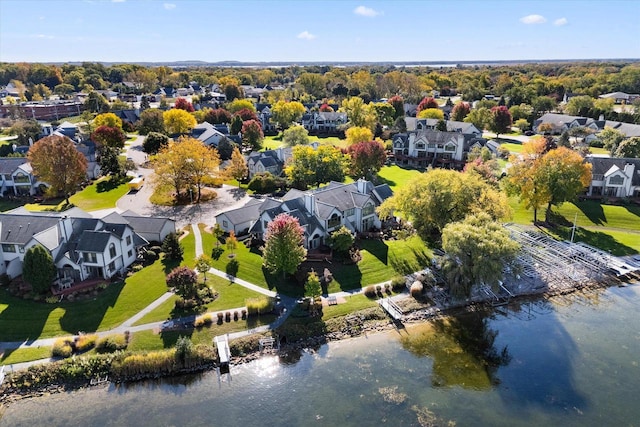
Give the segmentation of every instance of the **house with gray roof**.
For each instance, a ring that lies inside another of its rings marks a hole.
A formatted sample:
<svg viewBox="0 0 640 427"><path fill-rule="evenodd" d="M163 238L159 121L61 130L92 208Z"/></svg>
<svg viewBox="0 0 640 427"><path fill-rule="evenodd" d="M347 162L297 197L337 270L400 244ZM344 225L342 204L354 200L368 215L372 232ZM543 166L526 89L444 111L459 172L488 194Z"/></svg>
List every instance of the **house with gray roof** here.
<svg viewBox="0 0 640 427"><path fill-rule="evenodd" d="M592 165L592 179L586 195L593 196L620 197L620 198L629 197L636 198L640 197L640 159L636 158L618 158L587 156L585 161Z"/></svg>
<svg viewBox="0 0 640 427"><path fill-rule="evenodd" d="M613 92L605 94L599 96L599 98L608 99L613 99L616 104L620 104L625 103L625 104L632 103L636 99L640 98L640 94L630 94L623 92Z"/></svg>
<svg viewBox="0 0 640 427"><path fill-rule="evenodd" d="M0 159L0 196L5 197L21 195L33 195L43 188L46 184L42 182L33 174L33 170L26 157L4 157Z"/></svg>
<svg viewBox="0 0 640 427"><path fill-rule="evenodd" d="M275 150L270 150L259 152L252 152L247 159L247 165L249 172L249 179L253 178L256 174L261 173L268 172L278 177L282 172L285 164L292 156L292 149L289 147L281 147Z"/></svg>
<svg viewBox="0 0 640 427"><path fill-rule="evenodd" d="M138 216L129 211L123 216L115 213L101 218L93 218L85 212L77 208L64 212L29 212L20 208L9 212L0 213L0 275L5 273L12 278L22 274L22 265L26 251L33 246L40 244L50 253L57 270L57 279L70 283L96 278L109 279L118 274L122 274L137 258L138 250L150 242L143 236L153 230L157 233L172 225L175 232L175 225L172 220L164 218L155 218L145 222ZM140 232L134 228L139 226Z"/></svg>
<svg viewBox="0 0 640 427"><path fill-rule="evenodd" d="M465 163L468 152L475 146L482 147L486 141L472 134L466 138L462 132L444 132L433 130L425 126L416 130L398 134L393 137L393 151L395 163L399 165L421 168L425 168L429 166L462 169ZM418 121L418 127L422 123Z"/></svg>
<svg viewBox="0 0 640 427"><path fill-rule="evenodd" d="M217 147L219 143L226 136L218 130L217 130L215 126L207 122L202 123L197 125L192 129L191 134L192 137L201 141L206 145L210 146Z"/></svg>
<svg viewBox="0 0 640 427"><path fill-rule="evenodd" d="M248 233L259 239L263 239L268 225L279 214L286 213L297 218L304 231L304 246L308 249L315 249L326 243L331 233L344 226L354 233L364 232L381 227L381 222L374 209L393 194L388 184L375 186L369 181L361 179L356 182L348 184L333 182L319 189L304 191L293 189L288 192L280 199L269 198L262 200L253 200L243 207L222 213L216 216L216 222L226 231L232 230L239 235Z"/></svg>
<svg viewBox="0 0 640 427"><path fill-rule="evenodd" d="M539 129L541 125L546 124L551 125L551 134L560 134L565 131L575 128L583 127L589 129L595 133L591 137L587 137L586 143L593 139L597 139L597 133L607 127L615 129L623 133L628 138L640 136L640 125L615 121L606 120L601 115L597 121L591 118L553 113L546 113L538 119L534 121L533 128L536 132L540 133Z"/></svg>

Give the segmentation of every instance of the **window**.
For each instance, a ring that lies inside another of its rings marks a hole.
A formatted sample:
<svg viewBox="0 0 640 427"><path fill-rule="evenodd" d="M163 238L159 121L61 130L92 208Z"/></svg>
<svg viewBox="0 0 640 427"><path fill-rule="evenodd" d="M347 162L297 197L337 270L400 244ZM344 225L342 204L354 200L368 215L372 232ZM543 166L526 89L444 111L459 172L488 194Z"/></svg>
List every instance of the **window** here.
<svg viewBox="0 0 640 427"><path fill-rule="evenodd" d="M226 220L223 220L223 224L222 222L223 227L227 228L228 226L228 224Z"/></svg>
<svg viewBox="0 0 640 427"><path fill-rule="evenodd" d="M12 176L10 174L7 174L3 175L5 181L12 181Z"/></svg>
<svg viewBox="0 0 640 427"><path fill-rule="evenodd" d="M374 212L374 208L373 204L368 204L363 208L362 213L363 216L367 216L373 214Z"/></svg>
<svg viewBox="0 0 640 427"><path fill-rule="evenodd" d="M115 244L111 243L109 247L109 249L110 257L113 258L116 256L116 251Z"/></svg>
<svg viewBox="0 0 640 427"><path fill-rule="evenodd" d="M20 245L18 247L19 253L24 253L25 251L25 250L24 246Z"/></svg>
<svg viewBox="0 0 640 427"><path fill-rule="evenodd" d="M328 222L328 228L333 228L341 224L341 217L335 213L330 217L330 218Z"/></svg>
<svg viewBox="0 0 640 427"><path fill-rule="evenodd" d="M347 210L346 209L345 216L349 217L354 215L355 213L355 208L351 208Z"/></svg>
<svg viewBox="0 0 640 427"><path fill-rule="evenodd" d="M14 176L14 182L19 183L30 183L30 179L29 176L21 173L19 173Z"/></svg>
<svg viewBox="0 0 640 427"><path fill-rule="evenodd" d="M445 151L451 152L455 152L456 150L456 146L452 144L449 144L445 146Z"/></svg>
<svg viewBox="0 0 640 427"><path fill-rule="evenodd" d="M128 250L127 255L130 259L131 258L133 253L132 254L132 250Z"/></svg>
<svg viewBox="0 0 640 427"><path fill-rule="evenodd" d="M624 181L624 178L621 176L613 176L609 178L609 184L612 185L617 185L615 186L623 185Z"/></svg>
<svg viewBox="0 0 640 427"><path fill-rule="evenodd" d="M12 244L2 244L2 251L6 253L15 253L16 251L15 246Z"/></svg>
<svg viewBox="0 0 640 427"><path fill-rule="evenodd" d="M126 242L127 246L130 246L132 244L132 240L131 236L127 236L126 238Z"/></svg>
<svg viewBox="0 0 640 427"><path fill-rule="evenodd" d="M115 270L115 262L111 262L108 267L109 271L112 272Z"/></svg>
<svg viewBox="0 0 640 427"><path fill-rule="evenodd" d="M94 263L98 262L97 261L97 257L95 253L92 253L84 252L83 255L85 262Z"/></svg>

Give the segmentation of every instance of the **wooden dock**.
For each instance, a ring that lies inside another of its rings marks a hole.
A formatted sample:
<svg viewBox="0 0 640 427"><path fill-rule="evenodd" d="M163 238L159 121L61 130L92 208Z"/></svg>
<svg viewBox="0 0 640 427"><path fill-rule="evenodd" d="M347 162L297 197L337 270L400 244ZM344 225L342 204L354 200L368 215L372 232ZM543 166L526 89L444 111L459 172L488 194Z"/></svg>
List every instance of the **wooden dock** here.
<svg viewBox="0 0 640 427"><path fill-rule="evenodd" d="M378 301L381 307L396 321L400 321L403 315L401 310L398 305L389 298L385 298Z"/></svg>

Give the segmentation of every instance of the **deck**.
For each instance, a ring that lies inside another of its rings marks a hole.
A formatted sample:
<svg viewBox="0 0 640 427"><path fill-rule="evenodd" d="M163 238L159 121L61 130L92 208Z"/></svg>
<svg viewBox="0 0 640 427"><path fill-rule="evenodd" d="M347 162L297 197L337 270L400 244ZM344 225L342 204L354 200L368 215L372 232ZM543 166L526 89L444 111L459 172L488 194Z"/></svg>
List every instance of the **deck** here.
<svg viewBox="0 0 640 427"><path fill-rule="evenodd" d="M389 298L385 298L378 301L381 307L396 321L400 321L403 315L401 310L398 305Z"/></svg>
<svg viewBox="0 0 640 427"><path fill-rule="evenodd" d="M218 352L220 364L222 366L228 365L230 361L230 351L227 334L222 336L216 336L214 339Z"/></svg>

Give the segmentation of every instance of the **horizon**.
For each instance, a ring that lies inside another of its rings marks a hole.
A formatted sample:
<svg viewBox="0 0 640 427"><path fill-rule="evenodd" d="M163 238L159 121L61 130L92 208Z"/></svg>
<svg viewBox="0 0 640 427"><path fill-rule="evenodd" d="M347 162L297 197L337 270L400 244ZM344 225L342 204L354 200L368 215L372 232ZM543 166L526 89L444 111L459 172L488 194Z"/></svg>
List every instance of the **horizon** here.
<svg viewBox="0 0 640 427"><path fill-rule="evenodd" d="M427 1L415 2L307 1L301 2L279 1L205 2L189 0L87 0L83 1L1 0L0 5L0 62L72 63L77 62L125 63L225 62L256 63L460 63L560 61L599 61L640 58L640 44L636 42L640 34L640 1L596 1L584 3L577 9L575 1ZM26 25L21 16L34 16Z"/></svg>

